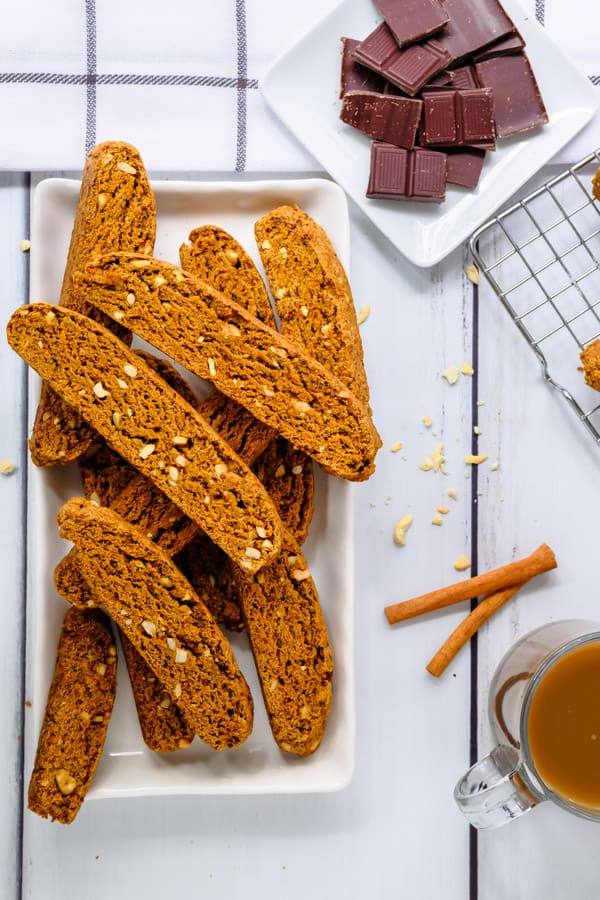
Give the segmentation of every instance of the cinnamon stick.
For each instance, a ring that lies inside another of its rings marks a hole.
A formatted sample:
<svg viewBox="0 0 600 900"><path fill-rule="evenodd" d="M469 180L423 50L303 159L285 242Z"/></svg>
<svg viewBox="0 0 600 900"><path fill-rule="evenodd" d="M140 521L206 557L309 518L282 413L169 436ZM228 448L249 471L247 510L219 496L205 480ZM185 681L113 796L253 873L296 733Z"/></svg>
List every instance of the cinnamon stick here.
<svg viewBox="0 0 600 900"><path fill-rule="evenodd" d="M521 559L482 574L411 599L387 606L384 611L390 625L430 612L435 611L465 600L482 595L488 595L524 582L537 575L557 567L555 555L548 545L542 544L530 555Z"/></svg>
<svg viewBox="0 0 600 900"><path fill-rule="evenodd" d="M522 582L486 596L462 621L446 640L426 666L427 671L436 677L441 675L460 650L486 621L505 603L515 595L526 582Z"/></svg>

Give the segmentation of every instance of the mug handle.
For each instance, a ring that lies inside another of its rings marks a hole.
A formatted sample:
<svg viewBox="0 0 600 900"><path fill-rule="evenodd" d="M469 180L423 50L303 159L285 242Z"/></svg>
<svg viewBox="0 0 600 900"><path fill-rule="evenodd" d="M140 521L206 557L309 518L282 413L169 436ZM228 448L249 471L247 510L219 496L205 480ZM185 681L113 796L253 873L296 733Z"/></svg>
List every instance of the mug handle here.
<svg viewBox="0 0 600 900"><path fill-rule="evenodd" d="M454 798L460 809L471 825L479 829L495 828L505 824L533 808L544 798L535 795L521 772L519 755L514 748L507 746L497 746L485 758L473 765L459 781L454 789Z"/></svg>

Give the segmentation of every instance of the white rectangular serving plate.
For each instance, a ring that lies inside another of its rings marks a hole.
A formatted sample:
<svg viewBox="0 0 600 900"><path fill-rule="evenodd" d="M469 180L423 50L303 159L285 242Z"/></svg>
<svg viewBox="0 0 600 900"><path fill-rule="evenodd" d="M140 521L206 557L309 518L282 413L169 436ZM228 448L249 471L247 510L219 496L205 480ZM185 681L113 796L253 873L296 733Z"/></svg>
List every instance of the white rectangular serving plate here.
<svg viewBox="0 0 600 900"><path fill-rule="evenodd" d="M280 752L272 738L246 634L227 634L254 697L255 717L251 737L237 749L217 752L195 739L189 748L169 754L157 754L143 743L123 657L119 656L117 697L101 761L88 795L88 799L162 795L281 793L335 791L347 786L353 773L355 733L353 638L353 529L351 487L347 482L324 475L316 466L315 512L304 550L319 593L329 630L335 667L332 709L323 742L314 755L301 759ZM178 263L179 248L194 227L215 223L236 237L260 266L253 233L254 221L280 204L297 203L326 229L344 266L349 264L349 223L346 197L340 187L325 179L246 182L153 182L158 214L155 256ZM55 662L59 632L67 604L53 589L53 568L71 546L57 535L56 513L68 498L82 493L77 465L41 470L30 464L28 498L28 603L27 697L33 703L26 733L27 773L31 770ZM80 188L78 180L48 179L39 184L34 194L32 216L30 301L57 302ZM35 414L41 381L33 371L30 378L30 426ZM196 379L190 379L193 386L207 388Z"/></svg>
<svg viewBox="0 0 600 900"><path fill-rule="evenodd" d="M345 0L277 60L263 77L261 87L264 98L278 116L398 250L419 267L433 266L462 243L587 124L596 112L599 101L597 92L586 77L569 61L534 19L526 13L516 0L502 0L502 4L526 41L526 48L546 105L550 122L541 129L498 142L496 151L488 153L477 190L448 186L446 201L441 204L367 199L365 195L369 173L371 139L339 120L340 39L344 36L362 40L382 19L371 0Z"/></svg>

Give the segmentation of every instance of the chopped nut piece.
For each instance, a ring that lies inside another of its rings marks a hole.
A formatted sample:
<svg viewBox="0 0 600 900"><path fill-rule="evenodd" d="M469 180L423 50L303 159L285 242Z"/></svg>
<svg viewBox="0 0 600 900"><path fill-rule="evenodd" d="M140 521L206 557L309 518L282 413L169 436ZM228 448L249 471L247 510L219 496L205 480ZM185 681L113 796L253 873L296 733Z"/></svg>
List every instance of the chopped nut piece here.
<svg viewBox="0 0 600 900"><path fill-rule="evenodd" d="M252 547L247 547L245 551L245 555L249 558L254 559L260 559L261 555L260 551L256 548Z"/></svg>
<svg viewBox="0 0 600 900"><path fill-rule="evenodd" d="M285 474L285 466L281 463L276 470L275 473L275 477L278 478L282 478Z"/></svg>
<svg viewBox="0 0 600 900"><path fill-rule="evenodd" d="M390 449L392 453L395 453L401 450L403 446L403 443L399 441L391 445Z"/></svg>
<svg viewBox="0 0 600 900"><path fill-rule="evenodd" d="M271 245L269 241L268 240L264 240L261 245L261 249L267 250L271 249Z"/></svg>
<svg viewBox="0 0 600 900"><path fill-rule="evenodd" d="M474 369L472 365L468 362L464 360L461 367L461 372L463 375L470 376L474 375Z"/></svg>
<svg viewBox="0 0 600 900"><path fill-rule="evenodd" d="M15 470L15 465L10 459L6 459L0 462L0 474L6 476L12 474Z"/></svg>
<svg viewBox="0 0 600 900"><path fill-rule="evenodd" d="M486 455L479 455L467 454L464 458L465 463L469 464L478 465L486 460L489 457Z"/></svg>
<svg viewBox="0 0 600 900"><path fill-rule="evenodd" d="M178 481L179 475L179 469L173 466L168 467L168 475L170 479L174 482Z"/></svg>
<svg viewBox="0 0 600 900"><path fill-rule="evenodd" d="M473 429L474 434L478 436L482 434L481 428L478 426L474 426Z"/></svg>
<svg viewBox="0 0 600 900"><path fill-rule="evenodd" d="M139 452L139 457L143 459L147 459L156 449L156 445L152 443L147 443L149 444L144 445Z"/></svg>
<svg viewBox="0 0 600 900"><path fill-rule="evenodd" d="M217 463L214 468L215 468L215 472L218 477L223 477L227 474L228 470L228 465L224 463Z"/></svg>
<svg viewBox="0 0 600 900"><path fill-rule="evenodd" d="M423 416L422 420L424 425L427 427L432 427L430 426L434 423L431 417L427 415Z"/></svg>
<svg viewBox="0 0 600 900"><path fill-rule="evenodd" d="M447 474L444 467L445 457L443 454L443 442L435 446L433 453L431 457L426 457L419 466L420 469L424 471L442 471L443 474Z"/></svg>
<svg viewBox="0 0 600 900"><path fill-rule="evenodd" d="M464 571L469 568L471 564L469 559L464 555L463 555L456 559L453 565L454 569L458 571Z"/></svg>
<svg viewBox="0 0 600 900"><path fill-rule="evenodd" d="M169 698L165 698L160 702L160 707L164 709L168 709L170 707L171 703L171 702Z"/></svg>
<svg viewBox="0 0 600 900"><path fill-rule="evenodd" d="M182 689L180 682L175 684L173 691L174 696L177 698L181 697Z"/></svg>
<svg viewBox="0 0 600 900"><path fill-rule="evenodd" d="M142 621L142 628L149 636L154 637L156 633L156 627L155 623L147 620Z"/></svg>
<svg viewBox="0 0 600 900"><path fill-rule="evenodd" d="M77 784L76 779L72 776L64 769L60 769L56 772L55 779L59 791L64 795L69 795L74 791Z"/></svg>
<svg viewBox="0 0 600 900"><path fill-rule="evenodd" d="M447 494L450 498L456 500L458 496L458 493L456 488L452 487L453 488L448 489Z"/></svg>
<svg viewBox="0 0 600 900"><path fill-rule="evenodd" d="M122 389L124 389L124 390L128 388L128 386L127 382L120 378L118 378L117 381L118 386Z"/></svg>
<svg viewBox="0 0 600 900"><path fill-rule="evenodd" d="M481 407L485 405L485 401L483 400L478 399L475 404L479 407Z"/></svg>
<svg viewBox="0 0 600 900"><path fill-rule="evenodd" d="M368 318L370 314L371 309L370 304L363 304L360 309L357 316L357 324L360 325L364 323Z"/></svg>
<svg viewBox="0 0 600 900"><path fill-rule="evenodd" d="M181 467L185 467L187 462L185 456L178 454L175 459L175 462L177 466Z"/></svg>
<svg viewBox="0 0 600 900"><path fill-rule="evenodd" d="M185 649L181 648L177 648L174 659L175 663L182 664L186 662L188 653Z"/></svg>
<svg viewBox="0 0 600 900"><path fill-rule="evenodd" d="M255 530L256 530L257 535L260 539L264 539L267 537L267 533L265 529L264 528L260 526L256 526Z"/></svg>
<svg viewBox="0 0 600 900"><path fill-rule="evenodd" d="M90 496L89 498L90 502L96 506L100 507L101 505L100 499L98 494L94 491Z"/></svg>
<svg viewBox="0 0 600 900"><path fill-rule="evenodd" d="M129 292L126 297L126 302L127 300L128 305L133 306L135 302L136 298L135 296L136 295L131 292Z"/></svg>
<svg viewBox="0 0 600 900"><path fill-rule="evenodd" d="M176 646L176 642L174 638L170 637L166 638L166 643L168 647L171 651L175 651L177 649Z"/></svg>
<svg viewBox="0 0 600 900"><path fill-rule="evenodd" d="M309 314L309 310L307 306L302 306L300 309L301 313L304 317L308 317Z"/></svg>
<svg viewBox="0 0 600 900"><path fill-rule="evenodd" d="M437 514L436 513L432 519L432 524L437 526L441 526L443 523L443 519L441 515Z"/></svg>
<svg viewBox="0 0 600 900"><path fill-rule="evenodd" d="M171 579L167 576L161 576L159 580L160 584L164 587L167 588L171 588L173 587L173 583Z"/></svg>
<svg viewBox="0 0 600 900"><path fill-rule="evenodd" d="M122 311L118 310L114 310L112 315L115 320L121 322L124 318L124 314Z"/></svg>
<svg viewBox="0 0 600 900"><path fill-rule="evenodd" d="M294 569L291 573L292 578L296 581L302 581L310 578L310 573L309 569Z"/></svg>
<svg viewBox="0 0 600 900"><path fill-rule="evenodd" d="M163 275L157 274L154 278L153 282L155 287L159 287L165 284L166 280Z"/></svg>
<svg viewBox="0 0 600 900"><path fill-rule="evenodd" d="M183 436L177 436L173 437L172 442L175 446L185 446L188 442L188 438Z"/></svg>
<svg viewBox="0 0 600 900"><path fill-rule="evenodd" d="M128 163L124 161L119 161L115 167L128 174L133 175L137 175L137 170L132 166Z"/></svg>
<svg viewBox="0 0 600 900"><path fill-rule="evenodd" d="M119 412L118 411L114 411L112 415L112 421L115 428L119 428L120 426L121 420L121 416Z"/></svg>
<svg viewBox="0 0 600 900"><path fill-rule="evenodd" d="M103 386L102 382L97 382L93 388L93 392L98 399L103 399L109 396L109 392L105 390L104 386Z"/></svg>
<svg viewBox="0 0 600 900"><path fill-rule="evenodd" d="M292 405L294 409L298 415L303 415L311 410L310 404L304 401L292 401Z"/></svg>
<svg viewBox="0 0 600 900"><path fill-rule="evenodd" d="M480 282L479 271L477 267L473 264L469 264L464 267L464 271L469 281L477 286Z"/></svg>
<svg viewBox="0 0 600 900"><path fill-rule="evenodd" d="M133 365L128 363L123 366L125 374L134 379L137 375L138 369Z"/></svg>
<svg viewBox="0 0 600 900"><path fill-rule="evenodd" d="M216 366L213 358L208 358L207 363L210 376L213 377L216 375Z"/></svg>
<svg viewBox="0 0 600 900"><path fill-rule="evenodd" d="M460 375L460 371L457 366L448 366L445 370L441 372L441 377L447 380L448 384L452 385L456 383Z"/></svg>
<svg viewBox="0 0 600 900"><path fill-rule="evenodd" d="M31 242L26 239L22 239L24 240L21 240L19 245L20 249L22 252L26 252L30 250L31 246Z"/></svg>
<svg viewBox="0 0 600 900"><path fill-rule="evenodd" d="M303 471L303 466L301 465L296 465L291 468L292 474L297 475L302 473Z"/></svg>
<svg viewBox="0 0 600 900"><path fill-rule="evenodd" d="M413 514L407 514L398 521L394 529L393 535L393 539L396 544L402 546L406 545L406 533L411 526L413 521Z"/></svg>
<svg viewBox="0 0 600 900"><path fill-rule="evenodd" d="M96 675L97 674L101 676L105 675L107 670L107 666L103 663L98 663L95 668Z"/></svg>
<svg viewBox="0 0 600 900"><path fill-rule="evenodd" d="M493 461L495 462L491 463L490 468L491 471L497 471L499 467L499 463L497 461Z"/></svg>

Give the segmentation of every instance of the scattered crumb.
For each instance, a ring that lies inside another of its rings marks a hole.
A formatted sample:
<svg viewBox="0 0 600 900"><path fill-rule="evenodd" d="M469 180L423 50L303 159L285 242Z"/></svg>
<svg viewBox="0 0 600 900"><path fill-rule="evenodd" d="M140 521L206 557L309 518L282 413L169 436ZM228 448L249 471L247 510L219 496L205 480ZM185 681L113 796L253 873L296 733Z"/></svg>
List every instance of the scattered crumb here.
<svg viewBox="0 0 600 900"><path fill-rule="evenodd" d="M392 453L396 453L397 452L403 448L403 443L401 442L397 442L393 444L392 444L390 448L390 449Z"/></svg>
<svg viewBox="0 0 600 900"><path fill-rule="evenodd" d="M427 416L423 416L422 420L424 425L427 427L431 427L433 420L431 416L425 415Z"/></svg>
<svg viewBox="0 0 600 900"><path fill-rule="evenodd" d="M447 494L450 498L456 500L458 496L458 493L456 488L452 487L453 488L448 489Z"/></svg>
<svg viewBox="0 0 600 900"><path fill-rule="evenodd" d="M438 505L436 508L438 513L445 515L449 513L450 509L446 506Z"/></svg>
<svg viewBox="0 0 600 900"><path fill-rule="evenodd" d="M413 521L413 514L407 514L398 521L394 529L393 536L394 543L403 547L406 543L406 533L411 526Z"/></svg>
<svg viewBox="0 0 600 900"><path fill-rule="evenodd" d="M486 460L489 457L486 455L477 455L467 454L464 458L465 463L469 464L478 465Z"/></svg>
<svg viewBox="0 0 600 900"><path fill-rule="evenodd" d="M431 456L424 459L419 466L420 469L424 471L441 471L446 474L444 466L445 458L442 451L444 446L442 442L441 444L436 445Z"/></svg>
<svg viewBox="0 0 600 900"><path fill-rule="evenodd" d="M11 474L15 471L16 467L12 461L8 459L4 459L4 460L0 462L0 474L7 476Z"/></svg>
<svg viewBox="0 0 600 900"><path fill-rule="evenodd" d="M496 461L495 461L491 463L490 468L491 471L497 471L499 467L499 463Z"/></svg>
<svg viewBox="0 0 600 900"><path fill-rule="evenodd" d="M449 384L451 385L455 384L458 379L460 375L460 369L456 366L448 366L445 370L441 372L441 377L446 379Z"/></svg>
<svg viewBox="0 0 600 900"><path fill-rule="evenodd" d="M474 375L474 369L472 365L468 362L464 360L461 367L461 372L463 375L470 376Z"/></svg>
<svg viewBox="0 0 600 900"><path fill-rule="evenodd" d="M364 323L368 318L370 314L371 309L370 304L366 304L360 307L357 317L357 324L360 325Z"/></svg>
<svg viewBox="0 0 600 900"><path fill-rule="evenodd" d="M469 559L464 555L463 555L456 559L453 565L454 569L458 571L464 571L470 568L471 563Z"/></svg>
<svg viewBox="0 0 600 900"><path fill-rule="evenodd" d="M479 271L476 265L472 264L469 264L464 267L464 271L469 281L477 286L480 282Z"/></svg>
<svg viewBox="0 0 600 900"><path fill-rule="evenodd" d="M437 514L432 518L432 524L437 526L441 526L443 523L443 519L441 515Z"/></svg>
<svg viewBox="0 0 600 900"><path fill-rule="evenodd" d="M26 700L25 703L25 707L30 708L31 708L32 704L30 700Z"/></svg>
<svg viewBox="0 0 600 900"><path fill-rule="evenodd" d="M481 428L478 426L474 426L473 429L474 434L479 436L480 435L482 434Z"/></svg>
<svg viewBox="0 0 600 900"><path fill-rule="evenodd" d="M369 502L369 506L372 508L376 508L376 504L373 502Z"/></svg>
<svg viewBox="0 0 600 900"><path fill-rule="evenodd" d="M481 407L485 405L485 401L483 400L478 399L475 404L479 407Z"/></svg>
<svg viewBox="0 0 600 900"><path fill-rule="evenodd" d="M26 239L24 239L20 241L19 247L22 252L26 252L30 250L31 246L31 242Z"/></svg>

